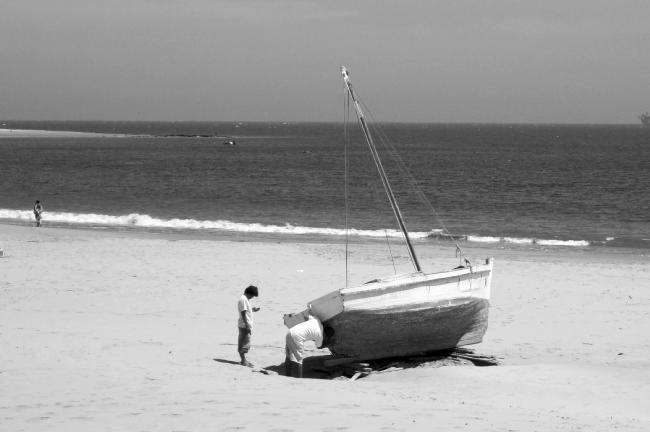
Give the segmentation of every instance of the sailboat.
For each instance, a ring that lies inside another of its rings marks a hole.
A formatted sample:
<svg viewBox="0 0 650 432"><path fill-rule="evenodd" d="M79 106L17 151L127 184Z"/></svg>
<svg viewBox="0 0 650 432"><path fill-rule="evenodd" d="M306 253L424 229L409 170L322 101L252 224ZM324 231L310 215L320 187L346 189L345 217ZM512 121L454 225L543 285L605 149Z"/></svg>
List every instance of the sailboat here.
<svg viewBox="0 0 650 432"><path fill-rule="evenodd" d="M284 323L289 328L308 319L309 313L320 319L325 329L331 329L323 343L335 356L363 360L408 356L451 349L455 347L480 343L487 329L493 259L489 258L480 264L473 265L467 260L457 267L449 270L435 273L423 273L412 244L399 207L390 185L360 104L354 91L346 68L342 66L341 71L347 94L351 98L361 130L376 166L398 224L402 232L414 269L411 273L378 278L359 286L340 288L311 301L304 311L284 315Z"/></svg>

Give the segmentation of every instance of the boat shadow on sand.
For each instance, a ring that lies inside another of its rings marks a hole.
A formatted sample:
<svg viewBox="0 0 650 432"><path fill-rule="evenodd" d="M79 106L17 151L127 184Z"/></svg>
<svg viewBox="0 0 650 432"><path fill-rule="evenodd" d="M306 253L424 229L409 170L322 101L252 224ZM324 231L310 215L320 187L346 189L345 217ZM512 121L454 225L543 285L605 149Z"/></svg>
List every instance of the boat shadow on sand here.
<svg viewBox="0 0 650 432"><path fill-rule="evenodd" d="M349 358L342 358L330 355L309 357L305 359L303 365L305 378L330 379L349 379L353 380L373 374L396 372L407 369L416 368L434 368L452 366L495 366L499 364L499 360L493 356L477 354L467 348L456 348L450 350L431 352L423 354L404 357L395 357L372 360L357 361Z"/></svg>
<svg viewBox="0 0 650 432"><path fill-rule="evenodd" d="M349 358L344 358L328 355L306 357L303 362L303 379L329 379L354 380L365 377L371 374L396 372L407 369L416 368L433 368L453 366L497 366L500 360L493 356L477 354L467 348L458 348L454 349L428 353L416 356L387 358L375 360L359 361ZM252 371L270 375L278 375L285 376L285 367L284 362L277 365L272 365L261 367L253 367ZM240 362L224 359L214 358L214 362L236 365L240 365Z"/></svg>

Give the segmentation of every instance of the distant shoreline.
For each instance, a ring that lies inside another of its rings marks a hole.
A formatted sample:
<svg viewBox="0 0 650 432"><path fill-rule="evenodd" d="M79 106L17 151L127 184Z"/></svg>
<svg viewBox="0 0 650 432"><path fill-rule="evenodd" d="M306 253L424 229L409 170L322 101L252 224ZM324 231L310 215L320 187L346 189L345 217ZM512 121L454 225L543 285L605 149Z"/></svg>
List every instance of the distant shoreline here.
<svg viewBox="0 0 650 432"><path fill-rule="evenodd" d="M66 138L77 138L100 137L123 137L128 135L122 134L114 134L90 132L64 131L42 130L20 129L0 129L0 139L3 138L53 138L57 137Z"/></svg>
<svg viewBox="0 0 650 432"><path fill-rule="evenodd" d="M158 138L211 138L224 139L228 140L224 144L234 145L233 137L229 135L209 134L176 133L164 134L140 134L95 132L73 131L46 130L36 129L14 129L0 128L0 138L80 138L107 137L114 138L135 137Z"/></svg>

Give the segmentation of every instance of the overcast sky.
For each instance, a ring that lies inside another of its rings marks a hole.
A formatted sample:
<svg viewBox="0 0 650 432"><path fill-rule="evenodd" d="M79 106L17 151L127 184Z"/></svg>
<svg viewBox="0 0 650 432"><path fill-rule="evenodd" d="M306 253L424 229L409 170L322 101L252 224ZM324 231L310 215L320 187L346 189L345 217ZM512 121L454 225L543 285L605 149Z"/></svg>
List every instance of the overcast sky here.
<svg viewBox="0 0 650 432"><path fill-rule="evenodd" d="M347 65L355 87L378 120L432 122L635 123L637 114L650 109L650 0L475 0L397 0L393 1L347 0L0 0L0 120L131 120L262 121L334 121L342 119L343 89L338 67Z"/></svg>

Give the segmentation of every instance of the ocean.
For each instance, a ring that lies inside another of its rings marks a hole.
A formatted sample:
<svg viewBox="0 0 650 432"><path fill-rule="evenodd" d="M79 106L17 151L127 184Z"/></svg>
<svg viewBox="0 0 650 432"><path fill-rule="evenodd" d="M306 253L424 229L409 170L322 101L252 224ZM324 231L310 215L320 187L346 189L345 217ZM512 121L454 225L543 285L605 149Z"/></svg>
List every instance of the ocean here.
<svg viewBox="0 0 650 432"><path fill-rule="evenodd" d="M97 132L111 135L87 137L0 138L0 218L4 223L33 224L32 204L38 198L44 205L43 225L103 229L168 231L213 236L255 234L341 241L347 232L358 240L401 236L367 148L355 124L350 124L348 147L342 123L187 122L33 122L3 121L1 128ZM650 248L650 128L622 125L574 125L398 124L384 123L374 135L389 141L416 182L405 176L390 156L381 156L409 231L416 242L448 241L438 233L444 228L462 244L542 248ZM412 189L415 182L428 204ZM350 170L346 178L346 153ZM231 138L237 145L224 144Z"/></svg>

